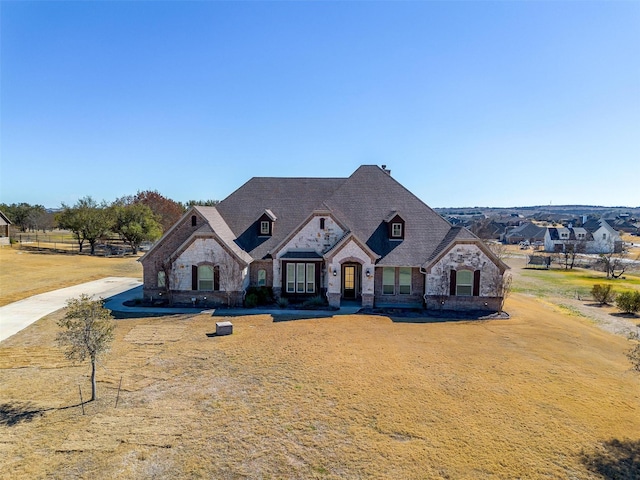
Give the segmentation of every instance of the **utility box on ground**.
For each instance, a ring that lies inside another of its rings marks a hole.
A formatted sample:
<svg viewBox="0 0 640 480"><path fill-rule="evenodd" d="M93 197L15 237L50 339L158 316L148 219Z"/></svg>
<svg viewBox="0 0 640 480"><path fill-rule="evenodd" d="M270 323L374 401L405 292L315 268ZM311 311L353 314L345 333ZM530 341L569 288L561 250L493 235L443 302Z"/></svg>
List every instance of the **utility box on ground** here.
<svg viewBox="0 0 640 480"><path fill-rule="evenodd" d="M229 321L225 321L223 322L216 322L216 336L232 335L233 331L233 326L231 322Z"/></svg>

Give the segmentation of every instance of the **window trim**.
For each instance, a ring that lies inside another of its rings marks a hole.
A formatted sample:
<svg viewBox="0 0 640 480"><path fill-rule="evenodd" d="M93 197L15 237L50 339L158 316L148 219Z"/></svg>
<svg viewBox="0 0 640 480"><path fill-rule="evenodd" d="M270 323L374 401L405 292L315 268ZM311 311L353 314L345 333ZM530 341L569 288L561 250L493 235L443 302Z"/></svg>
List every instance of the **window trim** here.
<svg viewBox="0 0 640 480"><path fill-rule="evenodd" d="M287 262L285 267L284 284L284 290L286 294L295 295L302 295L315 294L318 290L318 281L317 277L318 267L315 262Z"/></svg>
<svg viewBox="0 0 640 480"><path fill-rule="evenodd" d="M456 272L455 295L457 296L472 297L474 288L474 272L470 270L466 269L461 269ZM469 274L469 283L462 283L461 280L462 273ZM465 288L469 287L469 293L461 293L460 290L461 287Z"/></svg>
<svg viewBox="0 0 640 480"><path fill-rule="evenodd" d="M392 233L391 237L395 239L399 239L403 238L403 224L400 222L393 222L391 226Z"/></svg>
<svg viewBox="0 0 640 480"><path fill-rule="evenodd" d="M382 267L382 295L395 295L395 291L396 271L395 267ZM385 280L390 280L385 278L385 273L393 274L392 283L385 283ZM386 291L386 287L392 287L392 291Z"/></svg>
<svg viewBox="0 0 640 480"><path fill-rule="evenodd" d="M266 270L262 268L258 270L257 275L257 284L259 287L264 286L266 286Z"/></svg>
<svg viewBox="0 0 640 480"><path fill-rule="evenodd" d="M198 291L214 291L215 285L215 269L213 265L209 264L202 264L197 266L197 287ZM205 268L210 269L211 273L211 279L203 279L202 277L201 270L203 273ZM203 288L202 282L211 282L211 288Z"/></svg>
<svg viewBox="0 0 640 480"><path fill-rule="evenodd" d="M398 278L398 293L401 295L411 295L412 291L412 271L411 267L399 267ZM408 271L408 283L402 284L403 270L406 276ZM409 287L409 292L403 292L403 287Z"/></svg>
<svg viewBox="0 0 640 480"><path fill-rule="evenodd" d="M263 236L267 236L271 235L271 222L267 220L261 220L260 223L260 235Z"/></svg>

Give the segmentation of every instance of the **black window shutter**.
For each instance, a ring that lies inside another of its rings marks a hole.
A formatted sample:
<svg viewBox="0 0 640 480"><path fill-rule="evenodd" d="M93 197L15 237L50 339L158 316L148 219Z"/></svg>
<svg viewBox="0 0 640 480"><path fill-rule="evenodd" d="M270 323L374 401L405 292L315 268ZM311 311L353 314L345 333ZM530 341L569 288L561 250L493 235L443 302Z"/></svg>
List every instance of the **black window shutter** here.
<svg viewBox="0 0 640 480"><path fill-rule="evenodd" d="M476 270L474 271L473 290L473 296L479 296L480 290L480 270Z"/></svg>
<svg viewBox="0 0 640 480"><path fill-rule="evenodd" d="M198 290L198 268L195 264L192 267L192 290Z"/></svg>
<svg viewBox="0 0 640 480"><path fill-rule="evenodd" d="M214 290L219 292L220 288L220 270L219 266L214 266Z"/></svg>
<svg viewBox="0 0 640 480"><path fill-rule="evenodd" d="M450 277L450 295L455 297L456 293L456 270L451 270Z"/></svg>

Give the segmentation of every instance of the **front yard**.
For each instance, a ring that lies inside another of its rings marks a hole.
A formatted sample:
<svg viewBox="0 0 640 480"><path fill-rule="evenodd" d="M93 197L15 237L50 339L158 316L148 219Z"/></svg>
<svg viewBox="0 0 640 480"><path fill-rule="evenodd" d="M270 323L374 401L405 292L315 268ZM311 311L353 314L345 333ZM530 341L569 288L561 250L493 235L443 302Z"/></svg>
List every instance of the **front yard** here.
<svg viewBox="0 0 640 480"><path fill-rule="evenodd" d="M227 337L208 337L219 317L205 315L119 320L113 350L98 371L98 402L85 405L86 416L79 407L78 385L88 389L89 365L69 366L53 343L56 315L50 316L0 344L0 406L0 469L7 478L282 478L469 478L557 478L598 479L602 472L620 473L620 478L637 478L640 473L640 381L624 355L629 341L601 330L585 317L569 315L553 305L515 293L506 303L511 319L436 323L396 322L387 317L359 315L281 322L264 315L232 318L235 334ZM120 378L122 383L117 409L115 404Z"/></svg>

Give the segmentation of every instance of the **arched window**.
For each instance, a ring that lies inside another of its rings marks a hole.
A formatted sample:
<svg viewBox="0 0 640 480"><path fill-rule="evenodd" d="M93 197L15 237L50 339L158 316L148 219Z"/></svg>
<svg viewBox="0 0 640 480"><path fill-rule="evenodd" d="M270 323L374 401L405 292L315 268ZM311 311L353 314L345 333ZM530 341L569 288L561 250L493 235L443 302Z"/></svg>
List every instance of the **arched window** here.
<svg viewBox="0 0 640 480"><path fill-rule="evenodd" d="M259 269L258 272L258 286L266 286L266 270L264 269Z"/></svg>
<svg viewBox="0 0 640 480"><path fill-rule="evenodd" d="M191 220L191 225L193 226L197 226L197 219L196 215L192 215Z"/></svg>
<svg viewBox="0 0 640 480"><path fill-rule="evenodd" d="M461 296L472 296L473 292L473 284L474 276L472 271L466 270L458 270L456 276L456 295Z"/></svg>

